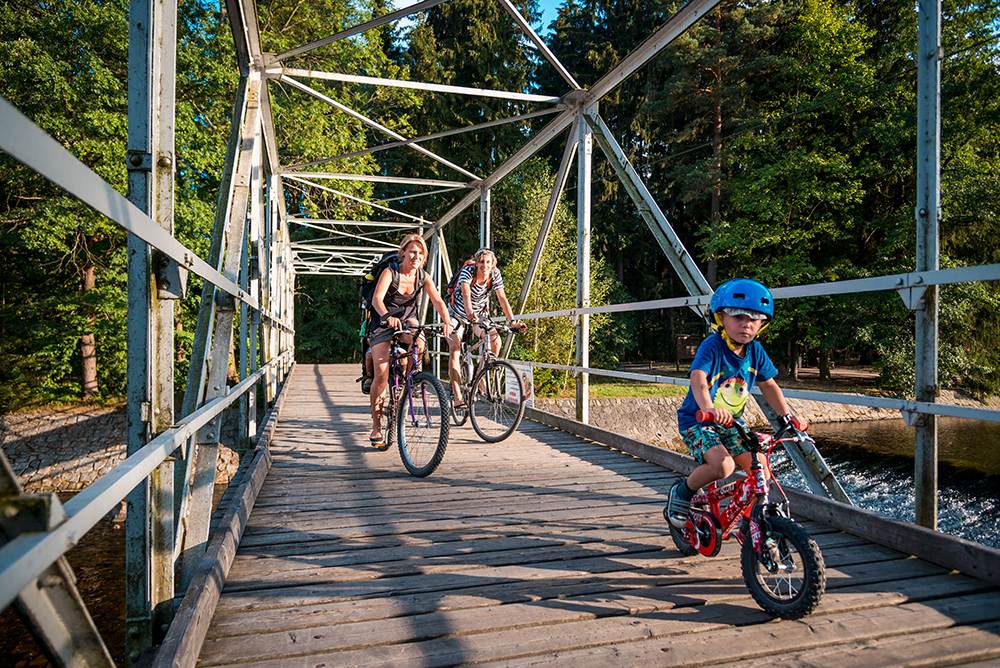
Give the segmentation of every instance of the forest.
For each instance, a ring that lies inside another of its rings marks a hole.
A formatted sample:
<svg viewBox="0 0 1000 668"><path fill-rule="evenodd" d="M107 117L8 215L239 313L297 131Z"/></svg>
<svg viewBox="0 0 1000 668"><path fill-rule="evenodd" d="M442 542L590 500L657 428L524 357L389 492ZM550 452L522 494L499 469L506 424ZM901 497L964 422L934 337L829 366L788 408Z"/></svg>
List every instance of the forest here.
<svg viewBox="0 0 1000 668"><path fill-rule="evenodd" d="M916 16L913 3L899 0L725 0L712 12L601 102L600 113L711 284L742 275L779 287L907 272L915 269ZM0 413L52 402L118 401L126 392L126 241L123 231L4 154L0 157ZM0 94L124 194L126 189L128 3L124 0L9 0L0 5ZM941 267L1000 263L1000 7L992 2L945 0L943 18ZM560 96L567 86L494 0L449 0L410 18L290 59L292 67ZM207 253L238 75L224 3L179 0L175 236L204 257ZM803 358L828 371L832 363L851 362L875 366L884 393L907 397L913 388L913 315L894 293L869 293L839 297L781 300L764 344L786 374ZM591 303L619 303L681 296L683 288L602 153L594 148ZM269 82L283 165L343 156L317 170L451 179L455 174L411 151L359 152L387 139L290 86ZM684 4L665 0L565 0L551 25L542 26L536 0L514 2L584 88L598 80ZM976 282L940 290L940 384L978 396L1000 393L1000 350L991 343L1000 325L1000 285ZM423 135L539 110L540 103L316 81L310 84L405 136ZM519 291L552 186L565 135L506 178L491 192L494 243L510 296ZM358 360L358 285L355 279L300 275L296 287L296 357L303 363ZM673 361L675 336L704 334L704 322L689 310L673 309L592 318L591 365L604 368L635 361ZM396 9L388 0L261 0L257 6L263 48L276 54ZM570 307L575 298L576 176L572 170L526 313ZM427 142L424 146L477 174L489 174L548 120L542 117ZM573 358L573 327L568 319L537 320L515 346L513 357L566 364ZM353 219L375 213L349 200L285 181L289 213L297 216ZM176 312L177 378L183 383L201 288L194 279ZM473 207L445 228L452 261L457 265L478 247L479 212ZM446 197L404 199L407 212L434 220L454 203ZM363 182L338 182L339 189L374 200L410 194ZM540 391L557 391L566 377L541 374ZM294 231L296 240L317 234L305 227Z"/></svg>

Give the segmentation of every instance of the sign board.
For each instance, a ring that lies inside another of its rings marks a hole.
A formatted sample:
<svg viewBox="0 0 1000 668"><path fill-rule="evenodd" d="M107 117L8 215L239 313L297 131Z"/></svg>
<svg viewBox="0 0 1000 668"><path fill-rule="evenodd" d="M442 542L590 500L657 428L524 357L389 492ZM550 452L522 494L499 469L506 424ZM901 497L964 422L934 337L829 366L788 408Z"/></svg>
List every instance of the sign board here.
<svg viewBox="0 0 1000 668"><path fill-rule="evenodd" d="M521 380L525 405L532 408L534 404L534 394L533 369L529 366L512 363L513 366ZM508 369L506 372L506 397L509 402L517 402L516 381Z"/></svg>

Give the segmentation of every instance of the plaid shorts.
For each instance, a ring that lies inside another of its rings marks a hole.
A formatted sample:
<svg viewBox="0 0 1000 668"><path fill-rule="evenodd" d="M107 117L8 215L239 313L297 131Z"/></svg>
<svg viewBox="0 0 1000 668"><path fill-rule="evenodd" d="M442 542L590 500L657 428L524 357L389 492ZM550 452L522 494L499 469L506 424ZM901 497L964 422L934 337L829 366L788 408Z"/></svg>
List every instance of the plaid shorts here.
<svg viewBox="0 0 1000 668"><path fill-rule="evenodd" d="M693 458L700 464L704 463L704 454L714 446L723 445L733 457L748 452L741 441L735 428L724 428L717 425L704 426L696 425L681 433L683 441Z"/></svg>

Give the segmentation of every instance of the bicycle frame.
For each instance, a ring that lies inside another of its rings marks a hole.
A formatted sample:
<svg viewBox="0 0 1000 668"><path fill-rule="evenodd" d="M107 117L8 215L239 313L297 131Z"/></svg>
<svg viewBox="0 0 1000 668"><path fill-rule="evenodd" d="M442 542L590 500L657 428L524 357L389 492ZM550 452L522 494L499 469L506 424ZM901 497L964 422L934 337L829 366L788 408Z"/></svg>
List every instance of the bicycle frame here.
<svg viewBox="0 0 1000 668"><path fill-rule="evenodd" d="M390 341L390 354L387 389L388 397L388 423L391 430L392 419L396 414L398 399L402 396L404 383L407 395L412 397L412 378L416 374L420 357L420 352L418 343L424 329L421 325L414 330L403 330L394 334ZM397 337L403 334L412 334L412 340L406 350L401 352L396 348L402 346ZM402 360L409 357L408 369L404 376L402 372ZM411 420L414 416L412 405L411 405L409 410ZM424 400L426 410L426 397Z"/></svg>
<svg viewBox="0 0 1000 668"><path fill-rule="evenodd" d="M750 538L755 550L761 550L762 537L756 509L769 506L770 484L773 482L787 502L787 497L771 471L770 456L777 444L794 439L790 438L774 439L771 435L755 433L738 426L742 438L752 456L751 475L720 486L714 482L706 486L705 492L694 495L691 502L692 513L706 513L711 515L721 527L721 539L725 540L734 534L741 545L746 538L740 529L743 518L749 522ZM757 458L760 453L765 454L763 465ZM707 506L708 510L698 509L698 505Z"/></svg>
<svg viewBox="0 0 1000 668"><path fill-rule="evenodd" d="M468 379L468 386L462 389L467 390L471 387L472 380L489 361L495 359L495 355L489 345L489 329L497 330L497 325L488 320L483 323L466 323L468 329L462 338L460 352L460 369L469 361L476 360L472 365L472 371ZM477 324L484 329L486 336L479 337L477 342L471 344L470 340L473 336L473 326Z"/></svg>

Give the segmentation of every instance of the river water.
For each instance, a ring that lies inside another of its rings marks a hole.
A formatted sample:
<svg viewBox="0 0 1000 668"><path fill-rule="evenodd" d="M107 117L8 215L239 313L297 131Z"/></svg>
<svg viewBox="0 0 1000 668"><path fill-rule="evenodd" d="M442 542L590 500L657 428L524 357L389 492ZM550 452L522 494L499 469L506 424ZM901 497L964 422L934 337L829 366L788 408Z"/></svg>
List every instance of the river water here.
<svg viewBox="0 0 1000 668"><path fill-rule="evenodd" d="M899 420L817 424L810 429L820 451L851 498L859 506L893 518L912 522L914 518L914 494L913 471L914 431ZM1000 424L953 418L939 418L939 530L1000 549L1000 526L994 521L1000 510ZM804 480L782 455L775 454L775 472L783 483L805 489Z"/></svg>

